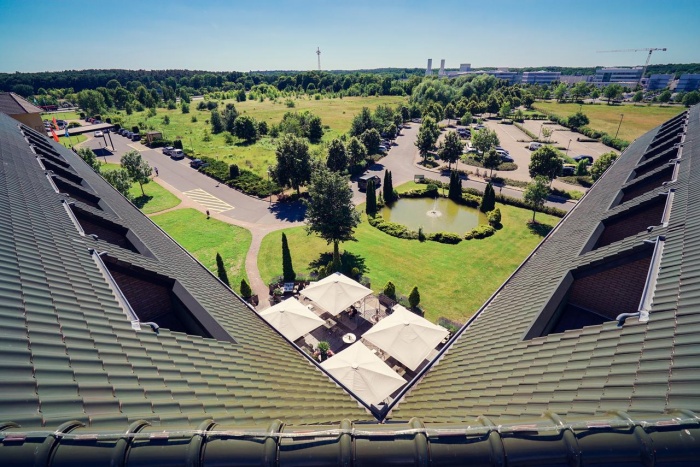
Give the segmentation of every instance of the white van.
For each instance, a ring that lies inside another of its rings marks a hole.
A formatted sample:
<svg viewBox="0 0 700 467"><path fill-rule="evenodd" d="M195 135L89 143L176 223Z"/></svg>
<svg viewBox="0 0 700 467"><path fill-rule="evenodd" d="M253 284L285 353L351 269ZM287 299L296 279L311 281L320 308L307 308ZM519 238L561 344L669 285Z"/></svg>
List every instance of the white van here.
<svg viewBox="0 0 700 467"><path fill-rule="evenodd" d="M536 142L531 142L528 147L529 150L534 151L542 147L542 143Z"/></svg>
<svg viewBox="0 0 700 467"><path fill-rule="evenodd" d="M183 151L180 149L173 149L171 152L170 157L174 160L179 160L184 159L185 156Z"/></svg>

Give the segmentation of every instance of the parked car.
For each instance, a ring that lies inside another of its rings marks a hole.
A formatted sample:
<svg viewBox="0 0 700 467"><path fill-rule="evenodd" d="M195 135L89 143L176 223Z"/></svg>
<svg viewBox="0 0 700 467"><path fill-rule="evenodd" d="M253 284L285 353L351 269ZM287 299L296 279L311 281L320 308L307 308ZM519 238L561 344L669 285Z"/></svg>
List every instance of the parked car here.
<svg viewBox="0 0 700 467"><path fill-rule="evenodd" d="M514 160L511 156L507 154L499 153L502 162L507 162L511 163L515 161Z"/></svg>
<svg viewBox="0 0 700 467"><path fill-rule="evenodd" d="M118 135L124 136L129 131L124 128L121 128L118 133L120 134Z"/></svg>
<svg viewBox="0 0 700 467"><path fill-rule="evenodd" d="M383 153L389 152L388 151L388 147L384 145L380 145L378 148L379 151Z"/></svg>
<svg viewBox="0 0 700 467"><path fill-rule="evenodd" d="M586 160L588 165L593 163L593 157L589 155L580 155L573 157L573 161L574 159L577 163L581 161L582 160Z"/></svg>
<svg viewBox="0 0 700 467"><path fill-rule="evenodd" d="M528 147L529 150L534 151L542 147L542 143L536 142L531 142Z"/></svg>
<svg viewBox="0 0 700 467"><path fill-rule="evenodd" d="M162 152L163 154L167 155L171 155L171 153L174 149L173 147L169 146L165 147L163 147Z"/></svg>
<svg viewBox="0 0 700 467"><path fill-rule="evenodd" d="M94 132L94 137L103 137L104 135L102 131L98 130Z"/></svg>
<svg viewBox="0 0 700 467"><path fill-rule="evenodd" d="M134 141L140 141L141 137L142 136L138 133L133 133L131 139Z"/></svg>
<svg viewBox="0 0 700 467"><path fill-rule="evenodd" d="M481 130L485 128L485 126L481 124L478 124L474 126L474 129L477 130Z"/></svg>
<svg viewBox="0 0 700 467"><path fill-rule="evenodd" d="M206 167L210 164L200 159L195 159L191 161L190 162L190 167L197 169L204 167Z"/></svg>
<svg viewBox="0 0 700 467"><path fill-rule="evenodd" d="M575 174L576 166L577 165L571 164L564 164L562 170L562 175L565 176L571 176Z"/></svg>
<svg viewBox="0 0 700 467"><path fill-rule="evenodd" d="M170 155L171 159L175 160L179 160L184 159L185 156L183 151L180 149L174 149L171 153Z"/></svg>

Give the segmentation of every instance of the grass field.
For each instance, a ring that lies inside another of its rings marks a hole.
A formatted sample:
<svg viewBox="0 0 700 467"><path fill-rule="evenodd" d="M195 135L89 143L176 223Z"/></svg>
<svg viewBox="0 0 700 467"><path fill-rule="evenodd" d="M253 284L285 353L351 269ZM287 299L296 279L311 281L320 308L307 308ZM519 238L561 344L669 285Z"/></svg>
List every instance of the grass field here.
<svg viewBox="0 0 700 467"><path fill-rule="evenodd" d="M197 259L216 275L216 252L221 255L227 270L228 278L233 289L239 291L241 280L247 277L245 269L245 257L251 243L252 236L248 230L222 222L212 218L208 219L204 214L194 209L185 208L151 216L152 220L164 230Z"/></svg>
<svg viewBox="0 0 700 467"><path fill-rule="evenodd" d="M72 111L68 111L66 112L56 112L42 113L41 116L42 120L47 120L52 121L54 116L57 120L80 120L80 116L79 116L78 112Z"/></svg>
<svg viewBox="0 0 700 467"><path fill-rule="evenodd" d="M128 117L123 111L117 116L123 119L123 126L129 128L141 122L163 133L165 139L181 139L186 150L193 147L197 156L208 156L222 158L229 163L237 163L239 167L251 169L259 175L266 177L267 167L276 163L275 154L275 141L266 137L251 145L246 145L236 141L232 144L226 144L225 137L226 132L210 136L210 141L204 141L205 129L210 133L211 125L207 123L211 115L210 111L196 111L197 101L190 103L190 113L183 115L179 107L173 110L157 109L156 117L146 118L146 112L135 112ZM294 99L295 107L291 109L285 105L283 98L275 102L270 100L237 102L233 100L219 101L219 110L225 108L225 103L234 103L239 113L249 115L260 121L265 121L270 125L279 123L286 112L302 112L308 110L321 118L323 125L331 127L324 130L322 144L348 131L353 117L364 107L368 107L372 110L381 104L395 105L404 102L407 98L392 96L381 96L377 97L353 97L315 100L306 98ZM165 126L162 118L167 115L171 122ZM320 144L311 145L312 151L320 149ZM193 116L197 118L196 124L191 121Z"/></svg>
<svg viewBox="0 0 700 467"><path fill-rule="evenodd" d="M541 240L541 236L530 231L527 222L532 216L531 211L503 205L498 205L502 212L504 227L493 236L482 240L463 241L457 245L399 239L388 235L370 226L365 217L356 231L357 242L342 243L340 248L355 255L358 261L363 262L373 290L378 293L390 279L395 284L399 293L407 296L413 286L417 285L421 295L421 304L429 320L435 322L442 316L464 323L515 269ZM270 233L263 240L258 257L258 265L263 280L268 282L281 273L281 235L284 231L288 238L295 271L304 275L310 271L309 263L318 259L321 253L332 251L332 247L316 236L307 236L303 226ZM543 224L556 225L558 218L538 213L537 220Z"/></svg>
<svg viewBox="0 0 700 467"><path fill-rule="evenodd" d="M176 206L182 203L180 199L154 181L151 181L143 186L144 196L138 183L132 184L129 193L133 203L146 214L153 214ZM100 168L103 172L117 169L121 167L120 164L108 163L103 163Z"/></svg>
<svg viewBox="0 0 700 467"><path fill-rule="evenodd" d="M81 134L82 135L76 135L69 138L63 136L59 136L59 143L68 148L72 148L73 146L78 144L86 140L87 138L86 136Z"/></svg>
<svg viewBox="0 0 700 467"><path fill-rule="evenodd" d="M555 114L561 117L567 117L574 114L581 108L582 112L587 115L590 121L589 127L615 136L622 114L624 115L618 137L630 142L662 123L682 112L686 108L679 106L652 106L627 104L623 105L591 104L580 105L575 103L536 102L533 108Z"/></svg>

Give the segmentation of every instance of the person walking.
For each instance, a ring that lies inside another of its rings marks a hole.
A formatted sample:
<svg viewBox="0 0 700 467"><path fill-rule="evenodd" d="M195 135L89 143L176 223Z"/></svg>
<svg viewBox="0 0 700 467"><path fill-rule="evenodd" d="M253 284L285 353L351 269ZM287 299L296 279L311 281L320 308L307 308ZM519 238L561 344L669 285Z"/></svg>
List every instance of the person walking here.
<svg viewBox="0 0 700 467"><path fill-rule="evenodd" d="M157 167L154 167L154 170L156 177L159 175L159 172Z"/></svg>

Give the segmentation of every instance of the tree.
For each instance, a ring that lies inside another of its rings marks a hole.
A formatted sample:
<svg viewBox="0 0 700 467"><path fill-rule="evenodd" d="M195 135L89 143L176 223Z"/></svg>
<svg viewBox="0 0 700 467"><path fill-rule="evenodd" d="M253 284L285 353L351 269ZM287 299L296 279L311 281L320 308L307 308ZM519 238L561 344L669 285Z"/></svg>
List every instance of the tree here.
<svg viewBox="0 0 700 467"><path fill-rule="evenodd" d="M346 148L349 161L351 165L358 165L365 159L367 155L367 151L364 145L360 141L357 137L352 137L348 143Z"/></svg>
<svg viewBox="0 0 700 467"><path fill-rule="evenodd" d="M414 286L410 293L408 298L409 304L412 309L414 309L419 306L420 300L420 294L418 290L417 286Z"/></svg>
<svg viewBox="0 0 700 467"><path fill-rule="evenodd" d="M462 198L462 188L461 179L458 172L452 171L450 175L450 181L448 193L448 198L454 201L459 202Z"/></svg>
<svg viewBox="0 0 700 467"><path fill-rule="evenodd" d="M121 165L127 172L132 181L139 182L143 197L145 193L143 189L143 184L148 183L152 172L152 169L148 162L144 160L138 151L129 151L121 157Z"/></svg>
<svg viewBox="0 0 700 467"><path fill-rule="evenodd" d="M683 96L682 103L682 104L688 107L700 103L700 93L697 91L692 91L687 93Z"/></svg>
<svg viewBox="0 0 700 467"><path fill-rule="evenodd" d="M306 229L308 234L315 233L328 242L334 244L334 256L339 256L338 247L339 242L354 240L354 230L360 222L360 218L352 200L352 191L348 183L348 179L336 172L331 172L322 166L313 175L308 191L309 197L305 202L307 207L306 216Z"/></svg>
<svg viewBox="0 0 700 467"><path fill-rule="evenodd" d="M294 270L290 251L287 238L285 233L283 231L282 236L282 258L283 278L285 282L292 282L296 279L296 274Z"/></svg>
<svg viewBox="0 0 700 467"><path fill-rule="evenodd" d="M383 185L382 189L384 202L389 205L395 201L396 201L397 197L393 187L393 181L391 172L387 170L384 175Z"/></svg>
<svg viewBox="0 0 700 467"><path fill-rule="evenodd" d="M621 85L614 83L616 84L611 84L605 87L602 91L604 97L608 99L608 104L610 104L612 100L617 99L622 95L623 89Z"/></svg>
<svg viewBox="0 0 700 467"><path fill-rule="evenodd" d="M100 92L92 90L83 90L78 93L77 98L78 104L83 111L88 115L92 116L100 114L106 108L104 97Z"/></svg>
<svg viewBox="0 0 700 467"><path fill-rule="evenodd" d="M305 118L306 126L306 130L305 132L309 140L313 142L317 142L320 141L323 135L323 128L321 119L317 116L309 113Z"/></svg>
<svg viewBox="0 0 700 467"><path fill-rule="evenodd" d="M360 113L354 117L351 124L350 135L355 136L359 136L367 130L375 127L375 123L371 115L369 108L363 107Z"/></svg>
<svg viewBox="0 0 700 467"><path fill-rule="evenodd" d="M300 194L300 187L309 182L311 175L311 163L308 144L305 139L290 134L286 134L281 139L278 144L276 151L277 165L274 169L274 174L275 178L280 185L290 187L294 189Z"/></svg>
<svg viewBox="0 0 700 467"><path fill-rule="evenodd" d="M583 127L589 123L588 117L583 113L579 111L572 115L568 117L567 122L570 127L577 128Z"/></svg>
<svg viewBox="0 0 700 467"><path fill-rule="evenodd" d="M360 139L369 154L377 154L379 151L379 146L381 142L381 136L378 130L373 128L367 130L361 134Z"/></svg>
<svg viewBox="0 0 700 467"><path fill-rule="evenodd" d="M452 103L448 103L445 107L443 112L444 114L444 118L448 120L448 125L450 124L450 120L455 118L455 109Z"/></svg>
<svg viewBox="0 0 700 467"><path fill-rule="evenodd" d="M257 138L257 126L255 120L251 117L247 115L241 115L235 119L234 126L234 135L244 140L249 144Z"/></svg>
<svg viewBox="0 0 700 467"><path fill-rule="evenodd" d="M424 160L426 159L429 152L434 149L435 143L440 133L438 126L434 119L430 117L425 117L419 130L415 144Z"/></svg>
<svg viewBox="0 0 700 467"><path fill-rule="evenodd" d="M589 94L589 89L588 85L584 80L575 84L571 89L571 93L573 98L577 100L582 98Z"/></svg>
<svg viewBox="0 0 700 467"><path fill-rule="evenodd" d="M529 173L532 178L539 176L544 176L551 182L555 177L561 173L563 166L563 161L555 149L550 146L543 146L533 152L529 166Z"/></svg>
<svg viewBox="0 0 700 467"><path fill-rule="evenodd" d="M390 281L388 281L383 290L383 294L393 300L396 300L396 289L394 284Z"/></svg>
<svg viewBox="0 0 700 467"><path fill-rule="evenodd" d="M510 104L507 101L500 106L499 112L498 110L499 115L502 119L506 119L510 114L512 109Z"/></svg>
<svg viewBox="0 0 700 467"><path fill-rule="evenodd" d="M373 217L377 211L377 207L376 192L374 184L374 180L370 180L367 184L366 193L366 211L368 215Z"/></svg>
<svg viewBox="0 0 700 467"><path fill-rule="evenodd" d="M496 151L496 150L492 148L484 154L483 158L482 163L485 168L490 169L489 177L492 177L493 171L495 169L501 164L501 159L500 155Z"/></svg>
<svg viewBox="0 0 700 467"><path fill-rule="evenodd" d="M252 295L252 291L249 285L245 279L241 279L240 290L240 294L243 299L248 300L250 299Z"/></svg>
<svg viewBox="0 0 700 467"><path fill-rule="evenodd" d="M592 163L590 170L591 177L596 180L602 176L604 172L608 169L617 158L617 154L613 152L609 152L604 154L603 154L596 160Z"/></svg>
<svg viewBox="0 0 700 467"><path fill-rule="evenodd" d="M485 213L491 211L495 208L495 191L491 183L488 183L485 188L479 208L480 211Z"/></svg>
<svg viewBox="0 0 700 467"><path fill-rule="evenodd" d="M558 102L562 102L563 101L565 97L567 92L567 88L566 84L562 83L560 83L556 88L554 91L554 95Z"/></svg>
<svg viewBox="0 0 700 467"><path fill-rule="evenodd" d="M439 150L438 153L441 159L448 162L448 169L451 169L451 164L458 161L462 154L464 148L464 144L458 134L454 131L450 131L445 136L444 141Z"/></svg>
<svg viewBox="0 0 700 467"><path fill-rule="evenodd" d="M576 171L575 172L576 176L584 176L588 174L588 167L587 169L588 162L586 159L582 159L577 163L576 167Z"/></svg>
<svg viewBox="0 0 700 467"><path fill-rule="evenodd" d="M346 149L343 143L340 139L336 138L331 141L328 148L328 156L326 162L327 167L332 171L341 172L347 169L348 163L348 157Z"/></svg>
<svg viewBox="0 0 700 467"><path fill-rule="evenodd" d="M500 103L494 94L490 94L488 98L486 104L486 111L490 114L495 114L499 112L501 106Z"/></svg>
<svg viewBox="0 0 700 467"><path fill-rule="evenodd" d="M217 274L220 280L228 286L230 287L230 283L225 265L221 256L217 251L216 256Z"/></svg>
<svg viewBox="0 0 700 467"><path fill-rule="evenodd" d="M211 122L211 134L217 134L223 132L225 128L219 111L215 109L211 111L210 124Z"/></svg>
<svg viewBox="0 0 700 467"><path fill-rule="evenodd" d="M190 111L190 107L188 103L184 101L182 101L181 106L181 112L184 114L188 114Z"/></svg>
<svg viewBox="0 0 700 467"><path fill-rule="evenodd" d="M103 176L107 182L111 184L117 191L127 198L129 198L129 191L131 187L132 183L131 179L127 171L121 168L119 169L113 170L103 173Z"/></svg>
<svg viewBox="0 0 700 467"><path fill-rule="evenodd" d="M541 131L542 135L544 141L549 141L553 133L553 130L547 127L543 126Z"/></svg>
<svg viewBox="0 0 700 467"><path fill-rule="evenodd" d="M661 93L658 97L659 102L663 103L667 103L671 100L672 94L670 90L666 89Z"/></svg>
<svg viewBox="0 0 700 467"><path fill-rule="evenodd" d="M644 95L643 91L640 90L635 93L632 99L634 103L635 102L638 103L638 102L642 102Z"/></svg>
<svg viewBox="0 0 700 467"><path fill-rule="evenodd" d="M90 148L81 148L77 150L77 154L96 172L100 173L100 163L95 154Z"/></svg>
<svg viewBox="0 0 700 467"><path fill-rule="evenodd" d="M531 206L533 213L532 223L535 223L535 215L537 210L543 207L549 193L549 180L545 177L541 176L537 176L527 187L524 194L524 200Z"/></svg>
<svg viewBox="0 0 700 467"><path fill-rule="evenodd" d="M490 150L490 149L494 148L500 144L499 139L495 131L485 128L472 134L472 147L477 150L480 154L484 154Z"/></svg>
<svg viewBox="0 0 700 467"><path fill-rule="evenodd" d="M473 121L473 117L471 113L467 111L463 115L460 119L460 124L466 126L470 125Z"/></svg>

